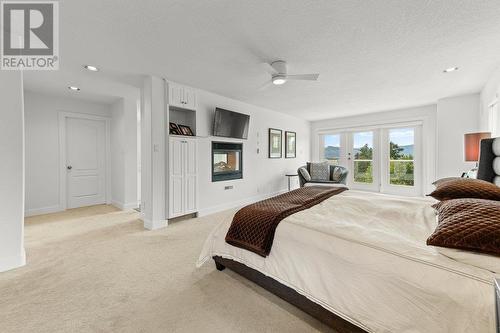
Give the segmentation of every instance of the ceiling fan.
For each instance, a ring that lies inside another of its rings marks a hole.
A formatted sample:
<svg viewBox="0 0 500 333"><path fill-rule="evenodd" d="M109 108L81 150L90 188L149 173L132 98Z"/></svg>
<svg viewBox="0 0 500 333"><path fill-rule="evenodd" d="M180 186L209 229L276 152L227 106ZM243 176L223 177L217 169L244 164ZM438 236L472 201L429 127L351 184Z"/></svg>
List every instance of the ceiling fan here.
<svg viewBox="0 0 500 333"><path fill-rule="evenodd" d="M281 85L285 83L289 80L302 80L315 81L319 78L319 74L288 74L287 69L287 62L280 60L270 63L266 63L266 64L271 75L272 76L271 81L274 85Z"/></svg>

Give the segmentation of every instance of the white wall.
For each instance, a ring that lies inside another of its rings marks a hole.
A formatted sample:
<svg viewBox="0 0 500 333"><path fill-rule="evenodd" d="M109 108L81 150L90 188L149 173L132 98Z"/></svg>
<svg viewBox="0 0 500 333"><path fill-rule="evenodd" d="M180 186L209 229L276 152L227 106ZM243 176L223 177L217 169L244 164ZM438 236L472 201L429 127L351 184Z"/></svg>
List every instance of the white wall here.
<svg viewBox="0 0 500 333"><path fill-rule="evenodd" d="M464 162L464 134L479 131L479 115L480 103L479 94L470 94L440 99L437 104L438 144L438 167L437 178L452 177L460 176L464 172L469 170L476 164L473 162Z"/></svg>
<svg viewBox="0 0 500 333"><path fill-rule="evenodd" d="M2 159L0 166L0 200L1 204L0 215L0 272L25 265L25 255L23 239L24 223L24 140L23 105L22 73L17 71L2 71L0 78L0 153Z"/></svg>
<svg viewBox="0 0 500 333"><path fill-rule="evenodd" d="M125 135L124 99L121 99L114 103L110 107L112 119L111 126L111 134L110 136L112 149L111 150L111 164L114 166L111 175L111 184L112 204L118 207L125 205L125 184L123 180L125 179L125 170L124 153L125 149L123 139Z"/></svg>
<svg viewBox="0 0 500 333"><path fill-rule="evenodd" d="M325 131L331 130L348 129L363 127L368 127L386 124L393 124L417 121L422 122L422 130L423 144L422 148L423 156L423 167L424 193L432 189L431 184L435 179L436 175L436 154L438 153L436 149L437 138L436 133L437 129L436 126L437 120L436 116L437 110L436 104L427 106L417 107L398 110L387 111L355 116L315 121L311 123L311 129L312 137L311 142L312 160L319 160L319 133Z"/></svg>
<svg viewBox="0 0 500 333"><path fill-rule="evenodd" d="M495 71L494 71L489 79L484 86L480 93L480 110L479 125L480 131L490 131L489 116L489 106L493 101L498 101L500 94L500 67Z"/></svg>
<svg viewBox="0 0 500 333"><path fill-rule="evenodd" d="M166 117L165 84L164 80L157 77L149 76L144 79L143 87L141 91L141 183L141 213L145 228L152 230L164 227L166 226L166 202L167 198L165 190L166 182L166 173L165 162L167 154L166 135L167 128L165 124Z"/></svg>
<svg viewBox="0 0 500 333"><path fill-rule="evenodd" d="M137 188L137 109L137 101L129 99L122 98L111 105L110 109L112 118L111 125L111 161L112 169L111 182L112 204L122 209L129 209L138 207Z"/></svg>
<svg viewBox="0 0 500 333"><path fill-rule="evenodd" d="M306 163L310 158L310 122L281 113L262 108L201 90L197 90L197 97L198 105L196 121L199 148L198 152L199 164L200 215L252 202L287 189L287 179L284 175L288 172L296 172L297 168ZM211 141L243 142L243 179L230 181L212 182L211 177ZM211 136L215 106L250 115L249 135L247 140L229 139ZM268 128L276 128L285 131L295 131L297 135L297 157L292 159L273 159L268 158ZM223 188L231 184L234 189L228 190ZM296 187L297 180L295 177L294 182ZM259 148L260 153L256 153Z"/></svg>
<svg viewBox="0 0 500 333"><path fill-rule="evenodd" d="M59 132L58 115L59 111L90 114L102 116L111 116L109 105L88 102L81 100L36 93L37 92L26 91L24 100L25 104L25 110L26 170L26 205L25 209L26 215L33 215L47 213L61 210L59 194Z"/></svg>

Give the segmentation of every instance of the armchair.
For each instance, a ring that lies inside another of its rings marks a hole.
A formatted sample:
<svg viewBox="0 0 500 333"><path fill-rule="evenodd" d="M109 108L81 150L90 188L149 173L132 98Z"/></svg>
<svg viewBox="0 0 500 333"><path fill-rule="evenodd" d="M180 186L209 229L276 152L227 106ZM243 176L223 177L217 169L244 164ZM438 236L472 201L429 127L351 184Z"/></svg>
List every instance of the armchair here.
<svg viewBox="0 0 500 333"><path fill-rule="evenodd" d="M348 171L346 167L330 165L329 168L330 173L330 177L328 181L308 180L304 177L300 171L301 168L305 168L310 174L310 163L306 163L308 164L299 168L297 172L299 179L300 187L308 186L305 184L314 185L327 185L346 184L347 174L348 176ZM336 172L337 174L336 180L332 180L335 178L333 176ZM339 171L337 171L340 170L340 174Z"/></svg>

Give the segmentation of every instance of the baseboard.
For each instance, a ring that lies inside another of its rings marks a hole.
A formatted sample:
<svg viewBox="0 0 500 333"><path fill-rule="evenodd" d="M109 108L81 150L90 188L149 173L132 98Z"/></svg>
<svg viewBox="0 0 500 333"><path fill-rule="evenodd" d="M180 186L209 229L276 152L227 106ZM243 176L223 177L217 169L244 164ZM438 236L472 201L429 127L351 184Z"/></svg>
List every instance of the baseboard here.
<svg viewBox="0 0 500 333"><path fill-rule="evenodd" d="M15 256L0 258L0 272L4 272L10 270L24 266L26 263L26 256L24 248L21 251L21 253Z"/></svg>
<svg viewBox="0 0 500 333"><path fill-rule="evenodd" d="M57 206L53 206L40 208L30 209L26 209L25 212L24 216L26 217L38 215L54 213L62 211L64 211L58 204Z"/></svg>
<svg viewBox="0 0 500 333"><path fill-rule="evenodd" d="M287 188L279 191L272 193L265 194L251 197L244 199L223 204L202 209L198 210L198 216L200 217L216 213L222 211L240 207L254 203L286 192Z"/></svg>
<svg viewBox="0 0 500 333"><path fill-rule="evenodd" d="M113 206L122 210L126 210L133 209L138 207L138 204L134 202L128 203L124 203L114 200L112 200L111 203Z"/></svg>

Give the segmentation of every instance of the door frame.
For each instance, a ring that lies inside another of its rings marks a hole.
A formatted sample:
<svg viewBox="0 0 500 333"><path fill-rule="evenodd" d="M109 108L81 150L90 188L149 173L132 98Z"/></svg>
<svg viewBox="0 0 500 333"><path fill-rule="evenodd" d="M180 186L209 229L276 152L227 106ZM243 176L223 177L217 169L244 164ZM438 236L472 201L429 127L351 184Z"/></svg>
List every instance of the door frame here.
<svg viewBox="0 0 500 333"><path fill-rule="evenodd" d="M67 193L66 150L66 126L68 118L73 118L87 120L105 121L105 136L106 140L105 155L105 200L107 205L111 204L111 167L110 162L111 148L110 127L111 119L110 117L87 114L61 111L58 113L59 139L59 204L61 210L67 210Z"/></svg>

